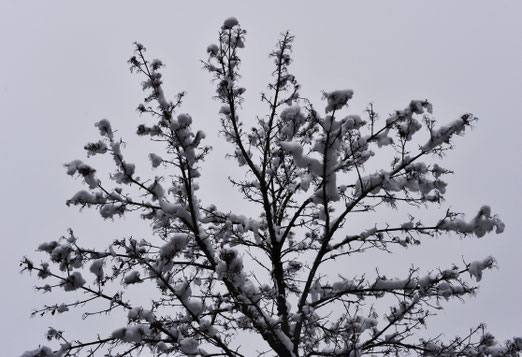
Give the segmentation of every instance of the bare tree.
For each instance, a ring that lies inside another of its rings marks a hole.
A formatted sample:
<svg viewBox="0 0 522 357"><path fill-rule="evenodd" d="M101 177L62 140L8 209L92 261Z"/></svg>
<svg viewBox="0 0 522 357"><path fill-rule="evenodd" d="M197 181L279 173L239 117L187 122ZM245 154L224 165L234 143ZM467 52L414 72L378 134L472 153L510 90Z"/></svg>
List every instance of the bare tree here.
<svg viewBox="0 0 522 357"><path fill-rule="evenodd" d="M147 95L137 111L149 117L149 122L139 126L136 133L162 145L162 154L149 154L155 178L137 177L134 165L125 159L122 143L106 119L95 123L102 139L86 145L87 156L104 155L112 157L115 167L108 184L98 177L96 169L78 159L65 165L69 175L81 177L89 189L76 193L66 204L97 209L105 220L137 210L153 227L150 239L117 239L106 250L81 246L72 230L62 239L41 244L37 249L48 254L50 261L37 264L25 257L21 263L25 271L34 272L48 283L36 288L46 293L62 289L82 297L77 301L46 306L33 312L37 315L62 313L74 307L84 310L84 317L121 311L127 316L121 328L92 340L71 339L62 331L51 328L46 336L62 345L56 351L46 346L23 353L23 357L92 355L131 356L149 350L155 355L190 356L245 356L237 336L247 332L261 337L260 354L283 356L400 356L409 354L427 356L518 356L522 346L522 337L500 344L479 325L466 336L444 341L439 336L422 339L418 331L446 300L474 294L476 287L470 284L468 276L480 281L483 271L495 265L493 258L450 266L422 275L413 267L400 279L390 279L378 272L376 279L363 276L328 276L322 269L327 262L377 250L387 251L421 243L424 238L445 234L481 237L490 232L502 233L505 224L484 205L469 221L451 211L427 224L411 215L408 221L395 225L379 222L362 232L350 232L345 225L359 212L369 212L382 205L413 208L441 204L446 186L443 177L450 172L436 163L451 149L454 136L463 134L477 119L469 112L450 123L440 127L432 116L432 105L426 100L414 100L382 121L371 104L364 117L345 114L353 90L323 92L325 115L299 94L300 85L290 71L293 35L284 32L270 56L275 65L268 91L260 96L268 111L250 130L245 129L240 118L244 89L239 86L240 51L244 46L246 33L234 18L228 18L220 29L218 43L207 46L208 59L202 63L217 85L216 98L220 103L221 133L233 148L231 155L245 171L243 179L230 179L244 197L244 202L258 208L259 216L254 219L206 205L197 195L201 164L210 149L203 145L204 132L193 131L191 116L177 113L185 93L169 102L162 88L161 61L146 59L144 45L135 43L135 54L129 61L130 69L144 79L142 86ZM148 306L135 302L125 288L135 283L153 292ZM363 170L377 153L391 158L390 165L365 176Z"/></svg>

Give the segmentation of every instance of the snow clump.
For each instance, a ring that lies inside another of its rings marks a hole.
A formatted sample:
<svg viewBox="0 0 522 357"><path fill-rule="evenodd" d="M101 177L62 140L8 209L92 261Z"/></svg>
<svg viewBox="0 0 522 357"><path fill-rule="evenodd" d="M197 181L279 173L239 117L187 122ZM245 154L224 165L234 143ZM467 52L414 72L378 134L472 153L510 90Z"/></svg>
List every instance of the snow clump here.
<svg viewBox="0 0 522 357"><path fill-rule="evenodd" d="M482 278L482 272L483 270L492 268L495 264L495 260L493 257L489 256L488 257L481 261L473 261L473 262L469 264L469 274L475 278L477 282L481 280Z"/></svg>
<svg viewBox="0 0 522 357"><path fill-rule="evenodd" d="M95 128L96 126L99 130L101 136L104 136L111 140L113 139L113 133L110 122L106 119L103 119L96 123L95 124Z"/></svg>
<svg viewBox="0 0 522 357"><path fill-rule="evenodd" d="M132 271L132 272L126 275L123 281L124 283L128 285L137 283L141 282L140 273L137 271Z"/></svg>
<svg viewBox="0 0 522 357"><path fill-rule="evenodd" d="M231 29L239 24L238 20L234 17L228 17L224 22L222 28L225 29Z"/></svg>
<svg viewBox="0 0 522 357"><path fill-rule="evenodd" d="M144 325L134 325L136 326L131 326L117 329L112 332L111 336L124 342L131 342L138 343L142 342L143 338L144 338L150 334L150 328Z"/></svg>
<svg viewBox="0 0 522 357"><path fill-rule="evenodd" d="M149 156L149 158L151 162L153 168L157 168L163 161L163 159L159 156L153 153L150 153Z"/></svg>
<svg viewBox="0 0 522 357"><path fill-rule="evenodd" d="M74 272L68 276L64 281L61 285L62 285L65 291L72 291L77 289L83 286L86 282L85 280L80 273L81 272Z"/></svg>
<svg viewBox="0 0 522 357"><path fill-rule="evenodd" d="M93 261L89 269L97 278L98 280L102 280L104 276L103 265L103 259L98 259Z"/></svg>
<svg viewBox="0 0 522 357"><path fill-rule="evenodd" d="M324 96L327 100L327 105L325 109L326 113L335 110L340 109L352 98L354 93L353 90L348 89L346 90L338 90L328 93L324 93Z"/></svg>
<svg viewBox="0 0 522 357"><path fill-rule="evenodd" d="M496 216L491 216L491 208L486 205L480 208L478 213L471 221L467 222L461 219L455 219L457 218L439 221L438 228L447 231L454 231L460 233L469 234L471 233L480 238L494 229L497 234L499 234L503 232L505 228L505 224Z"/></svg>

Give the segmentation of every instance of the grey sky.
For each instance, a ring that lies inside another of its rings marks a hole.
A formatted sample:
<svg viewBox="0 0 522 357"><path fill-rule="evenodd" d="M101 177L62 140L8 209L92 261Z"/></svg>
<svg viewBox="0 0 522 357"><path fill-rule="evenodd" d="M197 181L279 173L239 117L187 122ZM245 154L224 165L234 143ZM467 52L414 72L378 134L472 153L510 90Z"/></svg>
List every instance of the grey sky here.
<svg viewBox="0 0 522 357"><path fill-rule="evenodd" d="M32 309L57 300L34 292L35 276L19 275L18 260L24 255L39 256L33 251L40 242L56 239L71 226L86 245L104 247L113 239L129 234L141 237L150 233L146 224L133 217L104 223L96 212L65 207L64 201L83 186L66 176L61 164L84 156L82 145L97 137L93 122L107 117L129 143L127 150L137 164L143 163L141 173L147 173L144 140L133 136L136 125L143 121L134 110L142 99L138 77L129 73L126 61L132 53L132 41L140 41L148 48L150 58L161 58L167 66L163 76L171 96L182 90L189 92L182 110L193 115L194 127L204 129L214 150L204 171L199 198L229 210L239 205L225 177L234 172L234 162L222 158L230 147L217 136L219 104L211 99L215 92L209 74L200 69L207 45L216 41L217 30L225 17L236 16L248 33L242 68L244 86L248 89L243 115L247 122L264 113L259 103L259 93L266 88L272 68L268 56L281 32L289 28L296 37L292 70L303 87L302 93L319 105L320 90L351 88L356 92L350 111L360 115L371 100L383 117L394 109L403 109L411 99L429 99L434 105L436 117L444 123L467 111L481 118L473 131L456 140L456 148L443 163L457 173L449 179L447 201L441 205L473 216L482 204L490 204L506 223L506 233L478 239L439 238L413 250L376 258L399 276L412 262L429 269L493 255L498 261L499 269L488 272L481 283L479 295L463 304L455 300L429 325L432 333L446 332L449 338L483 321L500 340L522 334L521 190L522 72L521 1L356 2L348 1L257 1L182 2L94 1L5 1L0 1L0 38L3 49L0 70L2 181L0 187L2 200L0 234L3 244L0 263L3 272L1 337L4 356L14 356L43 342L47 326L73 331L94 331L101 320L83 321L74 312L52 319L28 319ZM373 270L374 261L361 261L348 269ZM111 318L107 328L119 326L120 322Z"/></svg>

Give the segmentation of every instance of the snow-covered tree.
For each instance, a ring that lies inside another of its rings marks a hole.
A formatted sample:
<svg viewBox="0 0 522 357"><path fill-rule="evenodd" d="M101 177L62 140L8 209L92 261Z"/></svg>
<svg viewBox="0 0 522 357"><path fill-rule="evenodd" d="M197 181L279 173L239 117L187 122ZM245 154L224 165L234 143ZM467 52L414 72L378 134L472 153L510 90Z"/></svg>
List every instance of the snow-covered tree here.
<svg viewBox="0 0 522 357"><path fill-rule="evenodd" d="M164 91L160 60L147 60L145 46L135 43L135 55L129 60L130 70L143 78L142 86L147 95L137 110L149 120L136 131L161 146L161 152L148 154L154 174L149 177L137 177L135 165L125 158L123 142L106 118L96 123L101 138L84 146L88 156L105 155L114 161L115 171L106 180L90 165L77 159L65 165L69 175L81 177L88 188L71 196L66 205L95 208L105 220L136 211L151 224L151 235L146 239L127 238L114 240L107 248L87 248L70 229L66 237L39 245L38 250L48 255L47 260L37 264L25 257L22 261L23 270L36 273L45 283L36 289L52 293L60 289L77 296L70 302L47 305L33 313L39 315L63 313L73 308L81 309L86 317L108 313L123 316L120 328L91 340L68 336L65 332L50 327L46 337L57 344L54 348L45 346L24 353L22 357L53 356L134 356L142 352L160 356L246 356L239 338L246 333L260 336L259 349L269 356L400 356L409 354L427 356L518 356L522 348L522 337L501 344L480 325L464 337L445 340L436 332L430 339L425 332L426 321L450 299L467 297L477 290L469 278L481 281L483 271L496 265L493 257L421 273L419 268L412 267L402 278L389 278L379 272L375 277L326 274L325 265L334 260L341 262L353 255L406 248L433 236L450 235L482 237L491 232L502 233L504 225L488 206L481 207L471 219L449 210L425 224L411 213L408 220L394 225L383 219L361 232L350 231L350 221L356 220L357 214L373 211L379 206L405 209L441 205L447 187L443 177L452 171L438 165L457 135L463 135L477 119L467 112L444 126L434 120L430 101L415 100L381 120L371 104L362 116L346 113L353 90L323 91L324 107L318 108L300 95L300 85L290 70L293 36L284 32L270 56L275 64L272 79L261 99L268 111L248 130L241 119L244 88L240 87L240 51L244 46L246 33L235 18L228 18L221 27L217 44L208 45L204 67L215 81L222 135L230 144L232 156L244 172L241 179L230 178L244 198L242 205L253 205L260 213L254 218L222 210L197 195L202 164L210 149L197 121L179 111L185 93L178 94L172 101ZM126 287L139 284L150 292L149 303L138 302ZM390 164L376 170L371 168L374 157L389 157Z"/></svg>

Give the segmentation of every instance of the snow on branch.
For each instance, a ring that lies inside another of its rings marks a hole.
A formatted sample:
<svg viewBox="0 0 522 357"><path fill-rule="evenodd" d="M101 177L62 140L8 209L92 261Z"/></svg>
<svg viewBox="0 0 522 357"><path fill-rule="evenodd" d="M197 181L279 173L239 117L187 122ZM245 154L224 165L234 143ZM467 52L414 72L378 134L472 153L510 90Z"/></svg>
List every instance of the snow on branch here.
<svg viewBox="0 0 522 357"><path fill-rule="evenodd" d="M217 41L206 48L207 59L202 63L214 82L221 132L240 171L230 173L230 182L244 198L226 213L199 195L200 181L210 147L205 145L204 123L197 117L180 111L185 92L170 96L163 87L162 60L149 59L145 46L135 42L133 56L129 59L130 71L139 75L145 96L137 111L148 120L137 127L138 140L150 139L158 150L142 153L148 163L142 172L127 156L126 146L132 144L120 137L107 118L94 123L99 137L84 146L88 161L74 160L65 165L68 175L81 178L86 187L71 195L65 204L83 209L96 209L104 219L141 217L150 224L151 234L143 238L117 238L105 248L83 246L71 229L64 237L38 245L38 253L45 257L37 264L25 257L20 264L23 271L33 273L43 282L36 290L54 296L58 290L70 298L35 309L32 315L45 317L80 309L83 318L104 317L117 309L125 317L117 329L88 340L68 336L72 332L49 328L46 337L56 348L44 346L22 353L22 357L59 357L88 355L137 356L144 352L157 356L214 356L243 357L251 353L241 338L245 333L257 337L258 353L288 357L384 355L453 356L519 356L522 349L520 336L501 344L480 326L466 336L448 340L437 331L423 332L421 339L418 332L452 298L464 299L477 292L468 280L482 281L484 271L496 265L493 257L419 274L421 268L412 268L403 277L392 277L377 270L377 276L330 276L324 266L334 261L341 274L349 255L368 253L368 261L378 263L371 254L377 250L392 252L392 247L419 245L423 237L447 234L482 237L491 232L503 233L505 224L484 205L470 221L450 211L435 224L425 224L410 214L407 222L390 226L377 214L375 223L361 232L350 232L355 215L379 210L382 205L403 210L443 203L447 185L444 176L454 172L439 165L445 151L451 149L455 135L461 135L477 119L469 113L448 124L437 124L430 101L414 99L382 121L372 102L363 116L349 112L348 103L354 96L353 89L322 91L324 114L299 93L301 86L291 69L294 36L287 32L282 33L269 57L274 66L261 99L266 113L244 113L245 88L241 84L241 54L246 42L246 32L235 17L229 17L219 27ZM108 158L114 170L106 173L91 162ZM149 300L138 299L143 290ZM247 124L242 118L257 118Z"/></svg>

